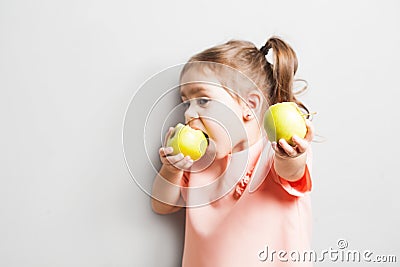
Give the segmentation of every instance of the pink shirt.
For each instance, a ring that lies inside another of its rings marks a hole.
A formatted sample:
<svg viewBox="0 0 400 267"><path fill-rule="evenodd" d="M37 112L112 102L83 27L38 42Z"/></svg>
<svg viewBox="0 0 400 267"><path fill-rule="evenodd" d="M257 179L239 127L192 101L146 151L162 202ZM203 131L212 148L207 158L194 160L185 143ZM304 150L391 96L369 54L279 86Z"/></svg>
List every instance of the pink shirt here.
<svg viewBox="0 0 400 267"><path fill-rule="evenodd" d="M185 240L182 267L214 267L289 266L311 266L310 261L302 264L292 261L290 253L295 257L294 250L300 252L310 249L311 221L311 208L309 194L312 186L310 177L311 165L311 157L309 152L304 176L298 182L289 182L278 176L273 167L273 150L269 142L262 139L247 149L228 156L224 160L214 161L213 166L203 171L186 173L186 183L182 190L182 195L186 203L186 221ZM250 181L239 198L234 197L237 184L247 171L253 170ZM215 170L226 170L220 177L216 177ZM278 256L279 250L284 250L287 254Z"/></svg>

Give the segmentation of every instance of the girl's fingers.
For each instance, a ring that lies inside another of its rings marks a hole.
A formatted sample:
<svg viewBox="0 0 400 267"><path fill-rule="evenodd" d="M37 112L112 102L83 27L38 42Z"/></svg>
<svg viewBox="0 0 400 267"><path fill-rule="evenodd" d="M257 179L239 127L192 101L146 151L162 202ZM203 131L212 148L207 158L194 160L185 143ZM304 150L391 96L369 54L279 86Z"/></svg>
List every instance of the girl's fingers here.
<svg viewBox="0 0 400 267"><path fill-rule="evenodd" d="M272 147L276 153L281 154L283 153L282 149L278 147L277 143L275 142L273 142L271 143Z"/></svg>
<svg viewBox="0 0 400 267"><path fill-rule="evenodd" d="M169 128L166 134L164 142L164 146L166 146L168 139L171 135L173 133L174 129L173 127L169 127Z"/></svg>
<svg viewBox="0 0 400 267"><path fill-rule="evenodd" d="M286 140L282 139L278 140L278 145L276 142L272 142L272 146L276 153L281 156L295 157L303 153L308 149L309 145L312 140L314 136L314 127L310 120L305 120L306 122L307 132L305 137L301 138L297 136L293 136L292 139L295 145L294 147L288 144Z"/></svg>
<svg viewBox="0 0 400 267"><path fill-rule="evenodd" d="M307 149L314 136L314 127L310 120L306 120L306 124L307 130L306 136L303 138L301 138L297 136L293 136L292 139L296 146L295 149L300 153L304 153Z"/></svg>
<svg viewBox="0 0 400 267"><path fill-rule="evenodd" d="M163 147L159 149L159 153L160 157L165 157L173 152L173 148L171 147Z"/></svg>
<svg viewBox="0 0 400 267"><path fill-rule="evenodd" d="M295 149L300 153L304 153L307 150L309 143L306 139L303 139L297 136L293 136L292 139L296 146L295 145Z"/></svg>
<svg viewBox="0 0 400 267"><path fill-rule="evenodd" d="M165 136L164 145L164 147L160 148L159 151L160 156L162 164L166 164L174 166L176 168L181 169L185 169L189 168L193 165L193 161L189 156L185 157L182 153L180 153L176 155L172 155L170 154L174 152L172 147L166 147L167 142L169 138L173 133L175 129L174 127L169 127L169 128Z"/></svg>
<svg viewBox="0 0 400 267"><path fill-rule="evenodd" d="M276 142L272 142L272 148L274 149L275 153L282 157L288 157L288 156L285 152Z"/></svg>
<svg viewBox="0 0 400 267"><path fill-rule="evenodd" d="M176 165L177 165L177 163L183 159L184 159L184 155L181 153L179 153L179 154L171 156L167 156L166 159L168 160L169 164Z"/></svg>
<svg viewBox="0 0 400 267"><path fill-rule="evenodd" d="M280 139L278 144L274 142L272 145L272 146L277 154L284 157L288 157L293 158L297 156L299 154L295 148L288 144L285 139Z"/></svg>
<svg viewBox="0 0 400 267"><path fill-rule="evenodd" d="M285 141L287 140L281 139L279 140L279 144L286 154L290 157L295 157L297 155L297 151L290 145Z"/></svg>
<svg viewBox="0 0 400 267"><path fill-rule="evenodd" d="M187 169L191 167L193 163L193 161L189 156L183 157L183 155L181 154L183 158L182 158L174 163L172 164L175 168L182 169Z"/></svg>

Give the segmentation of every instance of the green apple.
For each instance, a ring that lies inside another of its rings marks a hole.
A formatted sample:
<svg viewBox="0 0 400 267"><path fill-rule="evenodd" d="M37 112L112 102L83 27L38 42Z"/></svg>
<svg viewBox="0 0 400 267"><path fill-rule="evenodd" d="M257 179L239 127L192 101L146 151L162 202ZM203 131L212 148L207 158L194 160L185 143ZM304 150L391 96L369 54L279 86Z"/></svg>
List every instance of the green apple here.
<svg viewBox="0 0 400 267"><path fill-rule="evenodd" d="M173 148L173 155L181 153L185 156L190 156L191 159L196 160L202 157L205 153L208 143L207 138L201 130L197 130L192 128L188 125L184 125L180 123L178 123L175 128L174 131L168 139L166 145Z"/></svg>
<svg viewBox="0 0 400 267"><path fill-rule="evenodd" d="M282 138L286 140L289 144L293 146L295 145L292 140L293 135L296 135L303 139L307 133L307 129L305 121L304 114L301 112L296 103L292 102L281 102L283 103L278 103L271 106L269 108L266 112L264 118L264 127L268 136L269 140L277 142Z"/></svg>

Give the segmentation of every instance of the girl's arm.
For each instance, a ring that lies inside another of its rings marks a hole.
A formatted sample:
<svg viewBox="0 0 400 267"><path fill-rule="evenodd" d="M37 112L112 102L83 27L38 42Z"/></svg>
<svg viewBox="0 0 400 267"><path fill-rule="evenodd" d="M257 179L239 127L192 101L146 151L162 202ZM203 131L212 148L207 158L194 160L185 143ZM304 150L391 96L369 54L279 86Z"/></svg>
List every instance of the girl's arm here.
<svg viewBox="0 0 400 267"><path fill-rule="evenodd" d="M183 175L183 170L174 171L169 169L166 165L163 165L154 180L152 192L152 208L154 212L161 214L167 214L175 212L181 209L181 207L175 206L166 203L172 203L177 204L181 197L180 186Z"/></svg>
<svg viewBox="0 0 400 267"><path fill-rule="evenodd" d="M306 119L307 133L304 139L294 136L293 140L296 145L293 147L288 144L284 139L279 140L279 146L275 143L272 144L272 146L275 151L274 166L275 170L279 176L289 181L297 181L304 175L306 163L307 155L307 150L313 138L314 134L314 130L313 126L309 120Z"/></svg>
<svg viewBox="0 0 400 267"><path fill-rule="evenodd" d="M183 170L191 167L193 163L189 156L185 157L181 154L171 155L173 151L173 147L162 147L159 151L159 155L162 163L162 167L156 176L153 183L151 204L154 212L161 214L167 214L175 212L181 209L177 204L182 200L180 187L181 189L183 174ZM165 142L175 129L170 127L166 135Z"/></svg>

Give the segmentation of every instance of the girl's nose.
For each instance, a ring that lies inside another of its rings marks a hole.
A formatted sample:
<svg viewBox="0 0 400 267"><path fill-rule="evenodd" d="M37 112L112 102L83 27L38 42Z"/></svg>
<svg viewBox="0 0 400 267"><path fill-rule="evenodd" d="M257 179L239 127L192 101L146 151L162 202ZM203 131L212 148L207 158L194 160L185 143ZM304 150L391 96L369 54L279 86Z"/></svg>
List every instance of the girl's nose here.
<svg viewBox="0 0 400 267"><path fill-rule="evenodd" d="M184 114L185 120L187 122L195 118L199 118L199 115L197 110L195 106L196 105L190 104L188 108L186 110Z"/></svg>

